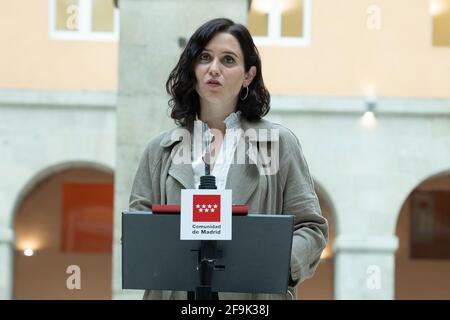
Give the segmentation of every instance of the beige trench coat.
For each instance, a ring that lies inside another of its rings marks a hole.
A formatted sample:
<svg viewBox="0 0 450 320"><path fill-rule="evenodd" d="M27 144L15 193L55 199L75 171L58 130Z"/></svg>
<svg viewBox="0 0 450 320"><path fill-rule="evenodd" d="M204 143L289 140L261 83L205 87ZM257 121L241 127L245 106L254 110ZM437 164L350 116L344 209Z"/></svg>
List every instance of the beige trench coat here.
<svg viewBox="0 0 450 320"><path fill-rule="evenodd" d="M231 163L225 188L232 190L233 204L248 204L250 213L288 214L294 215L294 229L291 259L291 279L288 293L282 294L219 293L219 299L292 299L296 297L295 286L313 275L320 260L321 254L327 243L328 237L328 225L326 219L322 217L318 199L315 193L312 179L298 139L290 130L280 125L263 120L252 122L241 119L244 132L260 132L259 129L275 129L279 132L278 139L271 135L256 135L250 134L248 139L241 139L241 143L247 141L249 149L256 150L262 145L270 146L278 144L279 159L278 171L260 175L264 161L244 164ZM195 188L192 166L189 162L172 161L172 156L180 152L184 148L184 155L190 160L190 143L182 143L191 140L174 133L178 128L174 128L159 135L150 142L142 155L135 177L131 193L129 206L131 210L150 210L152 204L180 204L181 188ZM187 299L187 292L146 290L143 299Z"/></svg>

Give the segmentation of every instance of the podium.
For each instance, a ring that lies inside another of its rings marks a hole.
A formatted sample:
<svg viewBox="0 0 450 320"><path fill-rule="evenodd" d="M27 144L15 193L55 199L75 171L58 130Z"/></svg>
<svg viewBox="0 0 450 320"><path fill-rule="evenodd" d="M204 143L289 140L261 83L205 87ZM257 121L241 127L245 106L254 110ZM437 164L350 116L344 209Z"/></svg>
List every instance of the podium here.
<svg viewBox="0 0 450 320"><path fill-rule="evenodd" d="M217 292L272 293L286 293L288 288L294 218L290 215L250 214L246 216L232 216L232 240L216 241L215 248L216 254L211 272L211 291ZM203 240L180 240L180 215L160 215L149 212L131 211L125 211L122 215L122 289L193 291L200 286L201 280L199 272L200 266L199 258Z"/></svg>

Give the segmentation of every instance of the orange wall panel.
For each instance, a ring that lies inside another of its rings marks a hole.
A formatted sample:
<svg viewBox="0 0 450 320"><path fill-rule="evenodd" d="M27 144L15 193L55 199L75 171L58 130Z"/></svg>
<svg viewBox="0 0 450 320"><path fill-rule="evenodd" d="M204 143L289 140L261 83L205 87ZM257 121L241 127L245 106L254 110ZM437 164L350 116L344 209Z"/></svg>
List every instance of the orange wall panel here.
<svg viewBox="0 0 450 320"><path fill-rule="evenodd" d="M63 186L62 225L62 251L71 252L112 252L112 247L113 200L113 184L83 183L78 183L66 182Z"/></svg>

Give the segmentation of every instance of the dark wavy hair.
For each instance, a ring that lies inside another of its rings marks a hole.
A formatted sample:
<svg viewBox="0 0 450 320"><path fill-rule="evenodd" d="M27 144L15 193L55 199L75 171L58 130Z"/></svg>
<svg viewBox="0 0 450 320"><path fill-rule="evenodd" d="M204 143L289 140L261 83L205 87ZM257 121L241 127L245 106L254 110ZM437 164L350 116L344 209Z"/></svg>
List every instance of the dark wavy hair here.
<svg viewBox="0 0 450 320"><path fill-rule="evenodd" d="M257 71L255 76L248 88L249 90L248 95L244 101L239 98L235 109L242 112L241 116L250 121L259 120L269 112L270 108L270 95L264 84L262 75L261 64L259 53L247 28L241 24L234 23L232 20L224 18L216 18L205 23L197 29L191 37L182 53L178 62L174 69L172 70L166 83L166 89L171 98L168 103L171 110L171 116L175 121L177 125L185 126L194 120L198 112L200 107L198 94L196 90L196 79L194 71L196 61L210 40L218 33L228 33L234 36L238 41L243 52L245 72L248 72L251 67L255 66Z"/></svg>

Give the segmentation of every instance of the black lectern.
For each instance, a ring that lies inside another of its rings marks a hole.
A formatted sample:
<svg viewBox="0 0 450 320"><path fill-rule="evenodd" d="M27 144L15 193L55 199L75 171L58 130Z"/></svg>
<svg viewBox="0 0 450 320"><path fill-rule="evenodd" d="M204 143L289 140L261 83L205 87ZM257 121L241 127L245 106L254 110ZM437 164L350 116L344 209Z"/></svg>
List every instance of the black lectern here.
<svg viewBox="0 0 450 320"><path fill-rule="evenodd" d="M217 254L211 274L211 287L213 292L277 293L286 293L288 286L294 218L290 215L277 215L252 214L245 216L232 216L232 240L226 241L217 241L215 250ZM180 215L159 215L149 212L125 211L122 216L122 289L129 289L170 290L181 291L195 291L200 284L199 269L199 252L201 248L201 240L180 240Z"/></svg>

